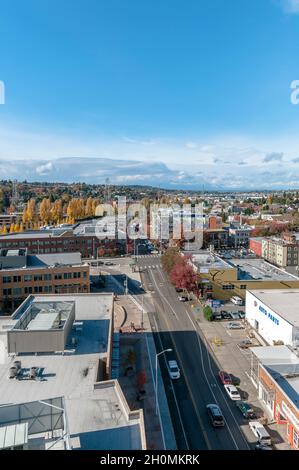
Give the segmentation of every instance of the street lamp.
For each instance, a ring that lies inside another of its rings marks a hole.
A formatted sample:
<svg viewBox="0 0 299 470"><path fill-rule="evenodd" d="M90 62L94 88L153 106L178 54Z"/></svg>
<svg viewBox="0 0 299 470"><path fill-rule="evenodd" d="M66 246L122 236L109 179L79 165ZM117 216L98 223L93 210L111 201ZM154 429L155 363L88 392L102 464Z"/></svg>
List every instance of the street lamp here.
<svg viewBox="0 0 299 470"><path fill-rule="evenodd" d="M156 407L156 416L158 413L158 356L167 352L171 352L174 351L170 348L168 349L166 349L156 354L156 385L155 389Z"/></svg>

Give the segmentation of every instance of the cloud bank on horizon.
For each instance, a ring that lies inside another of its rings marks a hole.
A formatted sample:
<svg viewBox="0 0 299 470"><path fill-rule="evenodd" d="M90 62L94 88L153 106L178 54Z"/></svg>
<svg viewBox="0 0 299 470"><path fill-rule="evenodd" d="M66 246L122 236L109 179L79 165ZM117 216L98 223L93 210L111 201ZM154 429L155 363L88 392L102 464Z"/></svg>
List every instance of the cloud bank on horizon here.
<svg viewBox="0 0 299 470"><path fill-rule="evenodd" d="M91 184L104 184L107 177L113 185L146 185L171 189L177 189L204 190L244 190L298 188L299 170L295 173L287 164L283 167L277 166L277 162L281 164L283 157L283 153L273 153L265 155L257 173L256 165L249 165L245 160L240 160L237 164L227 161L226 157L217 159L216 166L213 162L204 164L198 161L180 168L172 169L163 162L158 162L131 160L119 160L96 157L72 157L47 160L30 159L16 160L0 160L0 179L16 179L20 181L59 182L71 183L76 182L83 182ZM244 158L244 152L240 152L240 157Z"/></svg>

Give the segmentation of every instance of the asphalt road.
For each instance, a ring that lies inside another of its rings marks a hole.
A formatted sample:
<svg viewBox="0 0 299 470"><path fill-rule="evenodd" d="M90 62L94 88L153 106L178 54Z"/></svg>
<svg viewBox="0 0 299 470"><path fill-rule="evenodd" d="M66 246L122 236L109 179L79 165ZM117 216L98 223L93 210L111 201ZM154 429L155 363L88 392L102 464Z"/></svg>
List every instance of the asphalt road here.
<svg viewBox="0 0 299 470"><path fill-rule="evenodd" d="M230 399L218 379L219 366L211 350L197 324L188 303L178 301L175 289L169 282L160 265L160 260L158 256L149 255L137 257L144 289L141 289L137 282L130 280L128 285L130 293L141 303L144 290L151 293L152 302L148 302L146 296L143 297L143 305L149 313L149 317L154 335L157 351L172 348L174 352L159 356L159 361L174 427L177 443L179 449L201 450L247 450L253 447L247 441L242 431L243 420L235 405ZM226 424L224 428L213 429L206 411L206 405L210 403L215 403L219 405L224 416ZM171 358L176 359L181 370L181 379L171 381L167 372L166 361ZM124 258L116 261L114 266L105 266L105 270L118 278L123 284L122 271L122 265L129 265L129 258ZM122 289L118 293L124 293Z"/></svg>
<svg viewBox="0 0 299 470"><path fill-rule="evenodd" d="M169 401L179 448L193 449L232 450L248 450L250 447L241 429L242 420L240 414L235 405L227 395L217 376L219 369L212 352L200 331L188 303L179 302L175 290L168 281L161 267L159 258L150 257L138 257L138 265L142 271L142 280L145 290L151 291L155 309L150 317L158 350L173 348L173 353L167 353L169 357L176 358L183 376L178 380L173 380L170 388L164 356L160 355L160 364L165 382L166 391L173 387L174 394L169 393ZM207 415L206 406L210 403L217 403L220 407L224 416L226 424L224 428L213 428ZM137 297L140 292L135 284L129 287Z"/></svg>

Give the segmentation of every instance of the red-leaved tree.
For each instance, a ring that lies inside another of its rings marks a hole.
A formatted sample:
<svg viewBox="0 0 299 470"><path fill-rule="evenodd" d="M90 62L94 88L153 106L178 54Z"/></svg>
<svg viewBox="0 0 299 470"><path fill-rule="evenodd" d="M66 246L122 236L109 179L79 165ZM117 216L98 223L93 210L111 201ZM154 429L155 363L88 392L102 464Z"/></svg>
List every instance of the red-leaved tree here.
<svg viewBox="0 0 299 470"><path fill-rule="evenodd" d="M170 279L176 288L186 290L190 292L197 289L197 276L192 267L187 261L179 263L175 265L170 273Z"/></svg>

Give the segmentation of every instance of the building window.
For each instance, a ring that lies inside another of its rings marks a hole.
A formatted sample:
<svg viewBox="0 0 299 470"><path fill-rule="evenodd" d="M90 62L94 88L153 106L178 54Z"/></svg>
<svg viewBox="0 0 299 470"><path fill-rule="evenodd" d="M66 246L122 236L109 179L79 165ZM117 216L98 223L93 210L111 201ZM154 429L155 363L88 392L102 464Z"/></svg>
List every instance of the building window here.
<svg viewBox="0 0 299 470"><path fill-rule="evenodd" d="M22 289L20 288L14 288L12 289L13 295L14 296L21 296L22 294Z"/></svg>
<svg viewBox="0 0 299 470"><path fill-rule="evenodd" d="M47 293L51 293L52 291L52 286L51 285L49 286L45 286L44 288L44 292Z"/></svg>
<svg viewBox="0 0 299 470"><path fill-rule="evenodd" d="M11 283L11 277L9 276L3 276L3 283Z"/></svg>
<svg viewBox="0 0 299 470"><path fill-rule="evenodd" d="M13 282L17 283L15 282L21 282L21 276L13 276Z"/></svg>
<svg viewBox="0 0 299 470"><path fill-rule="evenodd" d="M34 275L34 281L42 281L42 274L37 274L39 275Z"/></svg>
<svg viewBox="0 0 299 470"><path fill-rule="evenodd" d="M32 281L32 275L24 275L24 282L28 282Z"/></svg>
<svg viewBox="0 0 299 470"><path fill-rule="evenodd" d="M244 291L247 287L247 285L240 285L240 289L244 289Z"/></svg>
<svg viewBox="0 0 299 470"><path fill-rule="evenodd" d="M42 293L42 286L35 286L34 289L34 293Z"/></svg>
<svg viewBox="0 0 299 470"><path fill-rule="evenodd" d="M44 280L47 281L51 280L52 279L52 275L49 273L44 275Z"/></svg>
<svg viewBox="0 0 299 470"><path fill-rule="evenodd" d="M11 296L11 289L10 288L8 289L3 289L3 296Z"/></svg>
<svg viewBox="0 0 299 470"><path fill-rule="evenodd" d="M32 291L32 287L25 287L24 291L25 289L25 294L30 294L34 291Z"/></svg>
<svg viewBox="0 0 299 470"><path fill-rule="evenodd" d="M55 280L61 280L62 278L62 273L56 273L55 276Z"/></svg>

